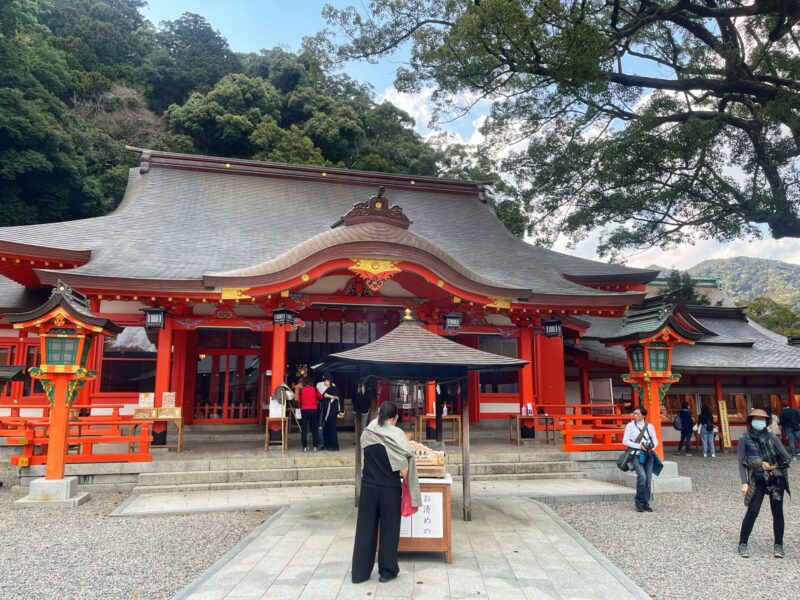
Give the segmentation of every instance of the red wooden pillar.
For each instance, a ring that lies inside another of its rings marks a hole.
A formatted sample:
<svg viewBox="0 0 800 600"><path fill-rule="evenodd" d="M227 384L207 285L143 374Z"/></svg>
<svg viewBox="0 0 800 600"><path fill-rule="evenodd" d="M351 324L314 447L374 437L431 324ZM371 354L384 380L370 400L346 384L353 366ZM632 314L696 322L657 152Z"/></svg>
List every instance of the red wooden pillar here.
<svg viewBox="0 0 800 600"><path fill-rule="evenodd" d="M194 404L198 357L197 344L198 338L197 331L186 331L186 337L185 374L183 383L181 404L182 408L182 413L185 423L190 424L194 421Z"/></svg>
<svg viewBox="0 0 800 600"><path fill-rule="evenodd" d="M173 365L171 377L171 390L176 392L176 406L183 406L184 402L185 381L187 366L187 349L188 331L184 330L174 330L173 334L174 350Z"/></svg>
<svg viewBox="0 0 800 600"><path fill-rule="evenodd" d="M795 394L794 382L792 378L786 379L787 387L787 392L788 396L789 404L791 408L797 408L798 406L797 400Z"/></svg>
<svg viewBox="0 0 800 600"><path fill-rule="evenodd" d="M523 367L519 370L520 386L520 403L521 407L526 406L527 402L534 403L534 361L532 343L532 332L530 327L521 327L518 342L519 347L518 354L520 359L528 361L528 364Z"/></svg>
<svg viewBox="0 0 800 600"><path fill-rule="evenodd" d="M154 402L156 407L161 407L162 403L162 396L164 392L170 391L173 335L173 320L168 315L165 319L165 327L159 330L158 336L156 370ZM166 422L155 422L153 425L153 434L165 435L166 429ZM158 443L155 439L153 443Z"/></svg>
<svg viewBox="0 0 800 600"><path fill-rule="evenodd" d="M428 382L426 389L426 414L435 415L436 411L436 393L435 382ZM435 418L425 419L425 426L426 430L423 434L423 440L425 437L436 438L437 428L437 423ZM439 336L438 326L434 323L429 323L422 325L425 329Z"/></svg>
<svg viewBox="0 0 800 600"><path fill-rule="evenodd" d="M534 331L533 340L533 346L535 370L535 395L538 406L543 407L546 413L557 414L563 410L561 406L565 403L565 383L563 338L559 336L548 338L541 333Z"/></svg>
<svg viewBox="0 0 800 600"><path fill-rule="evenodd" d="M273 328L272 341L271 366L271 378L269 391L270 395L276 390L279 385L285 381L286 369L286 365L287 333L285 325L274 324ZM276 423L271 423L270 428L270 438L277 434L271 433L280 431L280 424Z"/></svg>
<svg viewBox="0 0 800 600"><path fill-rule="evenodd" d="M467 397L469 404L469 417L472 423L480 423L480 394L481 390L480 383L480 372L468 372L467 377ZM460 342L469 347L479 349L479 337L475 335L469 336L460 336Z"/></svg>
<svg viewBox="0 0 800 600"><path fill-rule="evenodd" d="M435 381L426 382L425 395L425 410L426 414L433 414L435 407L436 385Z"/></svg>
<svg viewBox="0 0 800 600"><path fill-rule="evenodd" d="M67 390L71 379L69 375L57 373L49 376L55 387L53 396L54 400L50 412L50 422L48 428L48 437L47 460L45 472L45 478L49 480L60 480L65 478L65 461L68 448L67 439L69 431L69 407L66 403Z"/></svg>
<svg viewBox="0 0 800 600"><path fill-rule="evenodd" d="M522 408L526 409L529 402L535 409L536 403L536 390L535 392L536 380L535 373L536 361L534 356L533 339L533 333L531 327L524 327L520 329L520 335L518 339L518 352L519 358L529 361L527 365L520 369L520 408L517 413L522 414ZM534 436L536 422L534 418L521 419L521 426L523 433L527 436Z"/></svg>
<svg viewBox="0 0 800 600"><path fill-rule="evenodd" d="M581 404L587 407L590 403L590 393L589 372L588 368L583 365L579 365L580 382Z"/></svg>

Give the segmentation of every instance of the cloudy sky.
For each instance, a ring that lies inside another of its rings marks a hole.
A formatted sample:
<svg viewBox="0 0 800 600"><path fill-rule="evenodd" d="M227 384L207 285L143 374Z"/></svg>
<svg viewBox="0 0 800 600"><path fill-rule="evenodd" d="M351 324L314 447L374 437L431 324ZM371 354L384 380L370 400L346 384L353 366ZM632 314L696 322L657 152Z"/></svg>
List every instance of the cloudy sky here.
<svg viewBox="0 0 800 600"><path fill-rule="evenodd" d="M243 52L255 52L262 48L280 47L297 52L304 36L312 35L326 26L320 14L323 3L314 1L291 2L271 0L238 0L233 4L209 0L152 0L144 14L155 23L178 18L183 11L191 11L202 15L225 36L233 50ZM657 249L627 253L626 258L629 265L642 267L657 264L664 267L688 268L704 260L737 256L772 258L800 264L800 239L774 240L766 236L761 240L739 241L724 244L707 240L699 240L695 245L686 245L667 251ZM431 116L430 89L411 95L397 93L392 86L394 72L407 55L405 50L376 64L354 63L345 66L344 70L355 79L371 83L379 99L388 99L410 114L416 121L418 131L425 136L432 133L427 126ZM464 143L480 143L482 139L477 130L485 117L485 108L479 107L468 115L441 128L452 134L453 138ZM596 258L597 236L592 236L573 248L567 248L567 240L559 240L554 248L588 258ZM342 7L349 5L353 1L333 0L332 4Z"/></svg>

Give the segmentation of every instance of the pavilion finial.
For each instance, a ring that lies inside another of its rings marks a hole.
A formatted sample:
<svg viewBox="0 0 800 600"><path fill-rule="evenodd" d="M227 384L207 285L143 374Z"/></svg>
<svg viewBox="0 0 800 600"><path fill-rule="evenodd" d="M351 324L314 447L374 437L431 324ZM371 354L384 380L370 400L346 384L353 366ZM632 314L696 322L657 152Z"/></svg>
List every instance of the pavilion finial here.
<svg viewBox="0 0 800 600"><path fill-rule="evenodd" d="M404 315L402 319L404 321L410 321L412 322L416 320L412 314L412 312L410 308L406 308L404 312Z"/></svg>

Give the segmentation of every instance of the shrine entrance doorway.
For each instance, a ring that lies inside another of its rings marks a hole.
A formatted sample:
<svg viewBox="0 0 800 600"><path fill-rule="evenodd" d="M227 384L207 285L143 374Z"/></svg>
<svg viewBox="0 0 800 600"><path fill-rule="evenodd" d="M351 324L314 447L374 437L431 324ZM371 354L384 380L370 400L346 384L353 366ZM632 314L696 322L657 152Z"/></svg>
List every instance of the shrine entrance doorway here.
<svg viewBox="0 0 800 600"><path fill-rule="evenodd" d="M261 412L261 396L263 373L261 354L261 333L247 330L225 329L199 330L194 392L193 423L233 424L258 423Z"/></svg>

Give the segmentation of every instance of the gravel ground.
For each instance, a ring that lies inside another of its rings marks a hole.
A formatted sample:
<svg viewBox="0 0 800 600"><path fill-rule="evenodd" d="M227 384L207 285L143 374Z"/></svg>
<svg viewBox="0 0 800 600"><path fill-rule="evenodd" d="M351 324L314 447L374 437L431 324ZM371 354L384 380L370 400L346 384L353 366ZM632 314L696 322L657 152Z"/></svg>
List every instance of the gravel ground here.
<svg viewBox="0 0 800 600"><path fill-rule="evenodd" d="M93 493L90 501L77 509L15 508L10 488L14 483L15 469L1 466L0 477L4 484L0 491L0 598L34 600L58 599L103 600L126 599L146 600L170 598L208 568L221 556L268 517L269 512L211 513L186 515L120 518L106 516L128 496L121 493Z"/></svg>
<svg viewBox="0 0 800 600"><path fill-rule="evenodd" d="M554 508L564 519L655 599L716 598L794 598L800 593L800 474L800 462L793 462L795 468L790 470L790 485L796 490L795 499L785 498L785 560L772 558L772 522L768 499L765 500L749 541L751 559L741 559L737 553L739 529L745 513L735 456L730 454L705 459L700 455L675 457L669 449L667 459L678 462L679 474L692 477L694 492L690 494L656 494L653 501L654 513L636 513L632 503L596 503L563 505Z"/></svg>

